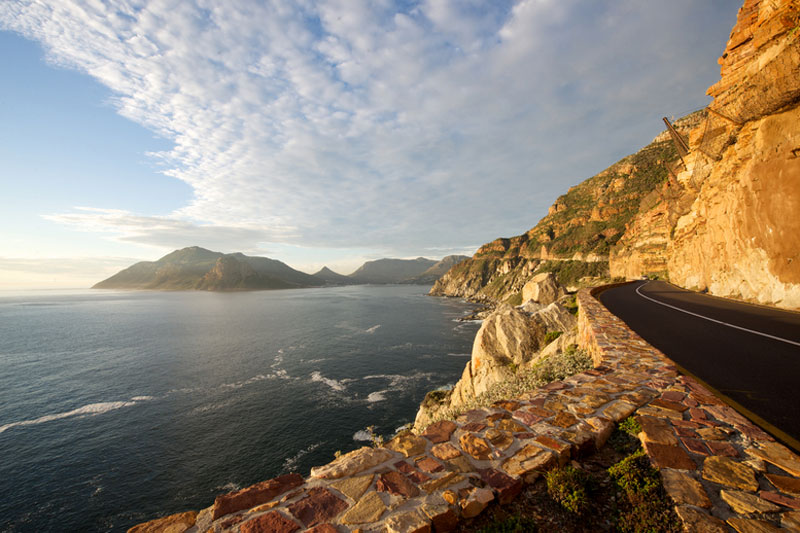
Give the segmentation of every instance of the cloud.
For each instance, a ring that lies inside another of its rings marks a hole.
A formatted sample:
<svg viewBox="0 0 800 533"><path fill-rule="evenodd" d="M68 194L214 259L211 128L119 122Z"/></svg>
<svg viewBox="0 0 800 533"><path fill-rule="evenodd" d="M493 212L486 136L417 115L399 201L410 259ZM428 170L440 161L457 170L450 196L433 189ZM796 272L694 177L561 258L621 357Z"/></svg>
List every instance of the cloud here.
<svg viewBox="0 0 800 533"><path fill-rule="evenodd" d="M271 228L203 224L162 216L143 216L121 210L80 207L68 213L47 215L43 218L71 226L82 231L97 233L111 233L115 241L146 245L166 250L184 247L188 243L224 252L245 251L265 252L259 249L262 243L279 241L292 234L292 228Z"/></svg>
<svg viewBox="0 0 800 533"><path fill-rule="evenodd" d="M44 43L50 62L88 73L113 91L117 112L175 142L171 150L151 155L164 165L165 173L189 184L195 193L188 204L159 218L100 208L53 215L48 218L85 229L117 232L122 240L161 246L209 243L277 242L336 247L369 246L392 250L458 247L528 230L561 192L651 139L660 129L658 117L703 106L705 88L716 79L716 61L733 20L719 15L723 4L680 1L665 3L521 0L517 2L431 1L403 3L333 0L128 1L112 4L26 0L0 3L0 26Z"/></svg>

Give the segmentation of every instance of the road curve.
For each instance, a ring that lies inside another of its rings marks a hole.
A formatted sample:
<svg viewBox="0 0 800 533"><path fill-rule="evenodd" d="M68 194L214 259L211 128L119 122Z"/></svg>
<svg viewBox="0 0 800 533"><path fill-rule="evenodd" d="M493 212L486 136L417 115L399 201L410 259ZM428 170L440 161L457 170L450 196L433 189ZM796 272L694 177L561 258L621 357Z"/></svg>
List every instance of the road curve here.
<svg viewBox="0 0 800 533"><path fill-rule="evenodd" d="M598 297L607 308L652 345L659 349L677 364L756 416L755 420L781 440L797 449L800 445L800 313L769 308L704 295L681 289L667 283L654 281L640 281L605 290Z"/></svg>

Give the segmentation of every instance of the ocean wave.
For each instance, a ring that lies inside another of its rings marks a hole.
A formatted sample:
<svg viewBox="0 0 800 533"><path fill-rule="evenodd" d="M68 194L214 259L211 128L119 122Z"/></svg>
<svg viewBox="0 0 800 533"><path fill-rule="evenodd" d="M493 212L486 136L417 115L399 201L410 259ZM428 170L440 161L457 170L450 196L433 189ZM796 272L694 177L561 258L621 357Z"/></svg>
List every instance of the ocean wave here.
<svg viewBox="0 0 800 533"><path fill-rule="evenodd" d="M370 393L367 397L367 402L372 403L386 400L385 393L390 392L387 390L381 390Z"/></svg>
<svg viewBox="0 0 800 533"><path fill-rule="evenodd" d="M237 491L241 489L241 485L237 483L233 482L229 482L223 485L217 486L213 489L216 491L227 492L232 492Z"/></svg>
<svg viewBox="0 0 800 533"><path fill-rule="evenodd" d="M457 357L471 357L471 354L469 353L447 353L448 356Z"/></svg>
<svg viewBox="0 0 800 533"><path fill-rule="evenodd" d="M312 382L321 382L327 385L332 389L340 392L345 390L344 380L340 381L322 376L319 371L314 371L311 375Z"/></svg>
<svg viewBox="0 0 800 533"><path fill-rule="evenodd" d="M374 326L373 326L365 330L364 333L370 334L374 333L377 329L381 327L381 325L379 324Z"/></svg>
<svg viewBox="0 0 800 533"><path fill-rule="evenodd" d="M365 430L360 430L355 432L352 438L355 441L372 441L374 435Z"/></svg>
<svg viewBox="0 0 800 533"><path fill-rule="evenodd" d="M250 378L246 380L241 381L232 383L228 383L220 385L217 388L222 390L239 389L247 385L257 382L276 377L275 375L266 375L260 374Z"/></svg>
<svg viewBox="0 0 800 533"><path fill-rule="evenodd" d="M306 448L299 451L292 457L286 459L283 464L283 471L288 472L294 472L297 468L297 464L304 456L320 447L324 443L318 442L310 445Z"/></svg>
<svg viewBox="0 0 800 533"><path fill-rule="evenodd" d="M63 419L76 417L93 416L105 413L122 408L132 406L144 400L136 400L132 399L127 401L103 402L90 404L65 412L48 415L33 419L14 422L0 426L0 434L15 427L30 426L37 425L48 422Z"/></svg>
<svg viewBox="0 0 800 533"><path fill-rule="evenodd" d="M223 401L200 406L195 408L191 410L189 414L193 415L216 411L223 409L230 406L236 402L235 398Z"/></svg>
<svg viewBox="0 0 800 533"><path fill-rule="evenodd" d="M426 380L431 380L436 375L431 372L416 372L408 375L394 374L377 374L365 376L363 379L367 380L378 379L384 379L389 381L390 388L394 388L403 387L406 383L425 379Z"/></svg>

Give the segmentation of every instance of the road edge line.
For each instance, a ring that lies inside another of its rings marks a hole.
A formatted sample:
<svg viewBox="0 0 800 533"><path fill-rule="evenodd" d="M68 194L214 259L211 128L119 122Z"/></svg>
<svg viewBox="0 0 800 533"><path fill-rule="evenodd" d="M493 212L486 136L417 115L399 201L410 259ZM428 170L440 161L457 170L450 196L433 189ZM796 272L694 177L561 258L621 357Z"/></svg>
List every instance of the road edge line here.
<svg viewBox="0 0 800 533"><path fill-rule="evenodd" d="M649 281L637 287L634 291L641 297L658 304L687 314L713 322L722 325L775 340L800 347L800 342L793 341L740 326L732 324L683 309L679 307L663 302L657 300L641 293L639 289L647 285L651 282Z"/></svg>

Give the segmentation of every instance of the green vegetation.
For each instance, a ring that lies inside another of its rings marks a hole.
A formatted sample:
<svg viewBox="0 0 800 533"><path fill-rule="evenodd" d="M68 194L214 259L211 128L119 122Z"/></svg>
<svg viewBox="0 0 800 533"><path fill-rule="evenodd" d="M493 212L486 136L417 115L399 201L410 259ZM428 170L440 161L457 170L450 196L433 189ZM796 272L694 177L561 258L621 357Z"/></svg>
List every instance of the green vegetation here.
<svg viewBox="0 0 800 533"><path fill-rule="evenodd" d="M573 315L577 315L579 309L577 301L577 294L573 294L563 302L564 307Z"/></svg>
<svg viewBox="0 0 800 533"><path fill-rule="evenodd" d="M511 516L502 521L497 521L477 530L476 533L530 533L536 530L536 526L535 521L529 518L520 516Z"/></svg>
<svg viewBox="0 0 800 533"><path fill-rule="evenodd" d="M589 498L591 478L585 472L570 465L548 471L545 475L548 494L567 511L577 514L582 514L589 509L591 503Z"/></svg>
<svg viewBox="0 0 800 533"><path fill-rule="evenodd" d="M553 272L559 284L566 287L577 284L580 279L584 277L607 277L609 274L609 267L607 262L589 262L574 260L566 260L562 261L545 261L537 268L536 272Z"/></svg>
<svg viewBox="0 0 800 533"><path fill-rule="evenodd" d="M506 299L506 303L513 306L518 306L522 304L522 294L521 292L517 292Z"/></svg>
<svg viewBox="0 0 800 533"><path fill-rule="evenodd" d="M384 444L384 438L380 435L375 432L375 426L371 425L366 428L365 429L374 448L381 448Z"/></svg>
<svg viewBox="0 0 800 533"><path fill-rule="evenodd" d="M636 437L642 430L641 426L637 420L634 417L630 416L619 423L619 430L624 432L634 437Z"/></svg>
<svg viewBox="0 0 800 533"><path fill-rule="evenodd" d="M681 530L671 505L661 483L660 476L657 469L652 466L648 457L636 441L636 450L608 469L608 473L618 493L618 507L614 517L617 530L624 533L651 532L676 533ZM616 434L621 434L631 439L630 435L638 425L629 418L621 424ZM612 439L620 440L619 435L612 435Z"/></svg>
<svg viewBox="0 0 800 533"><path fill-rule="evenodd" d="M565 378L592 368L593 364L590 356L575 345L571 345L563 353L555 354L536 362L531 368L520 371L511 379L494 385L487 391L469 401L458 409L447 408L439 410L433 417L431 423L445 419L452 420L462 413L472 409L487 407L500 400L515 398L530 390L542 387L548 383ZM424 403L427 403L432 393L443 400L451 391L433 391L427 394Z"/></svg>
<svg viewBox="0 0 800 533"><path fill-rule="evenodd" d="M549 344L558 338L564 333L560 331L548 331L544 337L542 345L545 346Z"/></svg>

